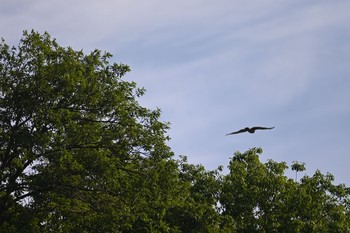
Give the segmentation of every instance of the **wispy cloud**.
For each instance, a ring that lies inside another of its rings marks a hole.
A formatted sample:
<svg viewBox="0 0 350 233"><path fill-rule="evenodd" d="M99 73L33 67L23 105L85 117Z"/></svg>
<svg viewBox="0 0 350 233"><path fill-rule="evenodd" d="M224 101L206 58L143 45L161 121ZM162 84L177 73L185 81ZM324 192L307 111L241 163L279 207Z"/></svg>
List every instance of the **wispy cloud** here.
<svg viewBox="0 0 350 233"><path fill-rule="evenodd" d="M343 165L350 160L340 156L346 154L350 128L347 120L350 115L349 96L350 27L349 0L331 1L279 1L275 0L251 1L210 0L172 1L100 0L46 1L42 0L30 1L21 0L17 1L3 0L0 10L0 32L7 41L16 44L23 30L33 28L42 32L47 31L62 44L87 51L97 48L109 51L115 55L114 60L130 64L133 71L125 78L135 81L148 90L141 103L152 108L159 107L163 110L163 119L172 123L170 135L173 139L170 143L176 153L187 154L194 161L199 161L208 166L215 167L216 162L224 163L235 150L243 150L255 146L261 146L268 152L266 156L278 159L300 159L317 168L328 168L328 164L334 164L337 173L350 184L350 178ZM239 137L223 137L225 133L250 124L264 124L277 127L268 134L245 135ZM338 164L328 156L333 150L340 159Z"/></svg>

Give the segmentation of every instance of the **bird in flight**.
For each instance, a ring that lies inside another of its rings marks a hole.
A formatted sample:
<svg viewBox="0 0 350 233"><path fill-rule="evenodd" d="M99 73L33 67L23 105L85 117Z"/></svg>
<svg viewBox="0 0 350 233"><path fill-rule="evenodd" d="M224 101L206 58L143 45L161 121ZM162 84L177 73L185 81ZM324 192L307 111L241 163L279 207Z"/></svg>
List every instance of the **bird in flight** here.
<svg viewBox="0 0 350 233"><path fill-rule="evenodd" d="M226 134L227 135L225 136L230 135L246 132L253 133L257 130L270 130L276 127L264 127L256 126L251 128L247 127L245 128L237 131Z"/></svg>

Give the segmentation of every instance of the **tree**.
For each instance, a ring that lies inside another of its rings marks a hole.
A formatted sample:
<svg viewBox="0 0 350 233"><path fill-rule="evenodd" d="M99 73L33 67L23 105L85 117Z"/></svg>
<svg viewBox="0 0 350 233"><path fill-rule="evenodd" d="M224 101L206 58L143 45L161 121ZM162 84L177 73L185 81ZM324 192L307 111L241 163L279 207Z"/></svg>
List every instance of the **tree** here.
<svg viewBox="0 0 350 233"><path fill-rule="evenodd" d="M295 170L296 175L295 176L295 181L297 181L297 173L301 171L305 171L306 167L305 169L305 163L300 163L297 161L293 161L293 163L291 167L294 172Z"/></svg>
<svg viewBox="0 0 350 233"><path fill-rule="evenodd" d="M183 202L180 202L175 206L170 207L167 213L167 220L172 228L180 231L181 232L195 233L200 232L232 232L235 228L235 224L233 220L230 216L222 216L220 213L219 199L221 191L221 183L222 175L219 173L223 170L221 166L217 169L212 171L208 171L201 165L187 164L187 156L181 156L181 160L178 160L179 174L179 178L182 184L181 194Z"/></svg>
<svg viewBox="0 0 350 233"><path fill-rule="evenodd" d="M48 33L40 34L34 31L29 32L25 31L18 47L10 47L2 40L0 47L0 228L9 231L25 231L86 232L108 232L147 228L157 227L161 229L165 208L164 203L172 203L173 197L168 193L172 192L171 182L177 174L176 163L171 159L172 153L166 144L168 124L159 121L160 110L150 110L140 106L136 99L144 94L144 90L136 87L135 83L121 80L130 69L126 64L109 64L110 54L95 50L87 55L80 51L61 47ZM30 217L26 224L24 216Z"/></svg>
<svg viewBox="0 0 350 233"><path fill-rule="evenodd" d="M350 189L342 185L333 185L334 178L331 174L323 175L319 170L311 177L305 176L298 182L286 177L283 172L288 168L285 162L279 163L270 160L266 163L260 163L259 156L263 151L259 148L254 148L244 153L236 152L229 165L229 174L223 177L222 191L220 195L220 202L222 206L222 214L231 216L237 225L237 232L350 232ZM305 170L304 166L300 167Z"/></svg>

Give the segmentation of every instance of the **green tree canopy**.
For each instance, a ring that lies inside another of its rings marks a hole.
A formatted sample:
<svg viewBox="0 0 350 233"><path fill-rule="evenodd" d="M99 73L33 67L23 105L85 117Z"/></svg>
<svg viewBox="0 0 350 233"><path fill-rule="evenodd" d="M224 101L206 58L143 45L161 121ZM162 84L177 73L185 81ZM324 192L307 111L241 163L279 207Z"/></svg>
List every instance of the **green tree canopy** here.
<svg viewBox="0 0 350 233"><path fill-rule="evenodd" d="M166 145L168 124L159 121L160 110L153 111L140 106L136 99L144 93L143 89L136 88L135 83L121 80L130 69L126 64L109 64L110 54L96 50L87 55L80 51L62 47L47 33L41 34L33 31L25 32L19 46L10 48L3 40L0 45L0 148L0 224L23 220L24 213L41 223L41 230L46 229L65 232L71 231L80 232L79 227L94 232L108 232L103 229L127 229L152 225L151 218L161 218L162 203L170 202L170 196L167 191L175 165L171 159L172 153ZM147 207L158 210L153 214ZM161 203L157 198L164 199Z"/></svg>
<svg viewBox="0 0 350 233"><path fill-rule="evenodd" d="M350 189L346 187L342 184L338 185L333 185L334 178L331 174L323 175L320 171L316 171L312 177L304 176L299 183L285 176L285 170L288 168L285 162L280 163L270 160L266 163L260 162L259 156L263 151L259 148L254 148L244 153L237 152L231 160L229 166L229 174L224 177L222 185L222 192L220 196L220 202L222 206L222 214L233 217L237 225L237 232L350 232ZM292 170L295 170L295 163L293 163ZM300 169L305 170L304 163Z"/></svg>

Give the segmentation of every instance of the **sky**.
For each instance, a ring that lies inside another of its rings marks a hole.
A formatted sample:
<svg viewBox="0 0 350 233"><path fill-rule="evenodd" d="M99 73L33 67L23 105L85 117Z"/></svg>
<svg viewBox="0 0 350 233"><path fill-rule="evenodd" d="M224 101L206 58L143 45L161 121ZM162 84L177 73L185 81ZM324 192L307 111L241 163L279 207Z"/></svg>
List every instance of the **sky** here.
<svg viewBox="0 0 350 233"><path fill-rule="evenodd" d="M133 70L125 76L125 80L134 81L148 92L138 100L145 107L162 110L162 121L172 124L168 134L171 138L168 144L177 156L186 155L190 163L201 164L210 170L222 165L226 168L235 151L243 152L254 147L261 147L264 152L259 158L263 163L270 159L279 162L285 161L289 166L294 161L304 162L307 170L302 174L311 175L318 169L325 174L329 172L335 176L335 183L344 183L350 187L350 81L350 0L296 0L290 1L268 0L219 0L215 1L203 0L101 0L97 1L89 0L1 0L0 15L0 36L10 45L17 45L24 30L35 30L41 33L47 31L61 46L70 46L77 50L83 49L86 53L96 49L113 53L112 62L128 64ZM227 136L225 134L249 126L275 126L273 130ZM294 174L289 170L288 175Z"/></svg>

